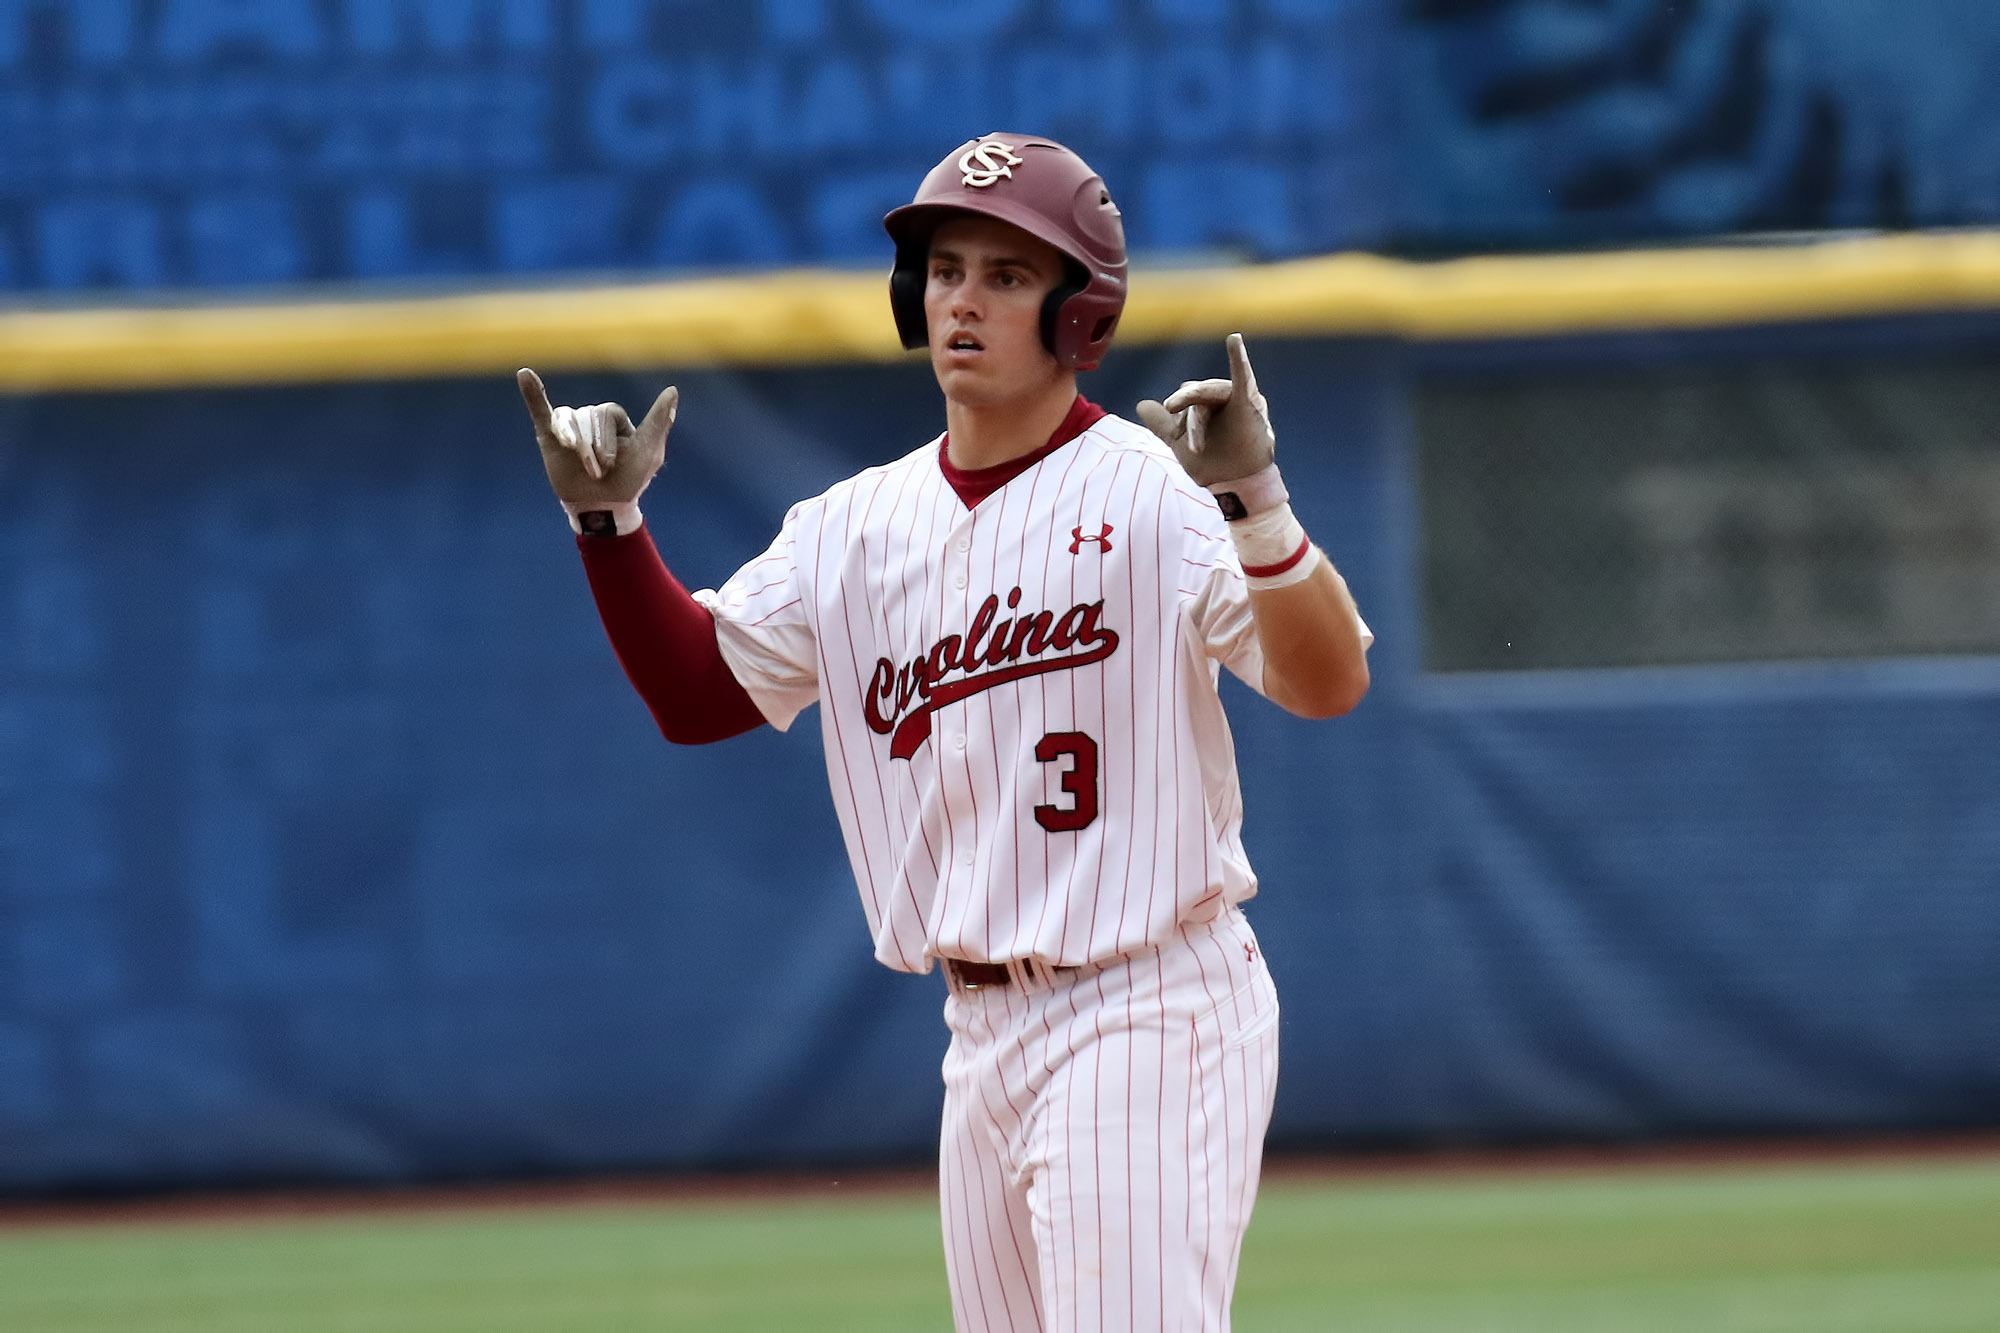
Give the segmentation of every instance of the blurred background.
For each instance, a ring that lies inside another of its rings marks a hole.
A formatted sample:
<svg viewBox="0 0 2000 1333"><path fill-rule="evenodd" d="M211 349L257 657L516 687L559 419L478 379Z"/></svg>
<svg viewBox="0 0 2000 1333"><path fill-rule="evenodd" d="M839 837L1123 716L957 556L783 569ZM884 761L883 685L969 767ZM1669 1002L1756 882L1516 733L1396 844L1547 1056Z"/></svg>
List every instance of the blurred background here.
<svg viewBox="0 0 2000 1333"><path fill-rule="evenodd" d="M1115 412L1219 366L1223 331L1249 335L1302 517L1346 572L1377 634L1374 692L1351 718L1308 726L1232 688L1262 934L1286 1004L1274 1151L1893 1134L2000 1126L2000 239L2000 5L1961 0L0 0L0 1190L11 1195L924 1162L935 1151L943 986L874 964L827 795L813 716L701 751L668 747L617 672L513 388L514 366L541 365L558 401L643 403L677 381L684 411L646 510L667 560L691 586L714 586L766 543L788 504L942 429L929 367L895 351L879 217L963 139L1003 128L1061 137L1102 171L1123 208L1136 266L1124 343L1083 389Z"/></svg>

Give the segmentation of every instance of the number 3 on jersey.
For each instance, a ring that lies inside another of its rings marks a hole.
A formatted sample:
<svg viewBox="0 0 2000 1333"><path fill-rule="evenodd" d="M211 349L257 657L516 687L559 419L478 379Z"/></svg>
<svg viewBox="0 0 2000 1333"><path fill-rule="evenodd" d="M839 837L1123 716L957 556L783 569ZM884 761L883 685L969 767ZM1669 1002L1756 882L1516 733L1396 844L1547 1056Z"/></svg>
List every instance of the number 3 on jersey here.
<svg viewBox="0 0 2000 1333"><path fill-rule="evenodd" d="M1074 831L1086 828L1099 814L1098 782L1099 752L1096 742L1086 734L1079 732L1051 732L1041 738L1034 750L1035 759L1046 765L1068 756L1073 762L1061 773L1060 788L1071 796L1072 804L1067 808L1054 804L1040 804L1033 809L1036 822L1050 832Z"/></svg>

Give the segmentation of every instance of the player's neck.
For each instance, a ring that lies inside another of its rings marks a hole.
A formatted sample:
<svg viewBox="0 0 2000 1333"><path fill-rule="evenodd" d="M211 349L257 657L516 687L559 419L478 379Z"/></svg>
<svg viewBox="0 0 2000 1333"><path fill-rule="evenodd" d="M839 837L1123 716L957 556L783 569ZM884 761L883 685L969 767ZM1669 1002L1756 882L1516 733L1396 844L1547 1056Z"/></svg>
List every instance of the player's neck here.
<svg viewBox="0 0 2000 1333"><path fill-rule="evenodd" d="M948 457L954 466L969 471L999 466L1043 447L1067 415L1077 396L1075 374L1066 372L1029 396L997 403L970 404L947 398Z"/></svg>

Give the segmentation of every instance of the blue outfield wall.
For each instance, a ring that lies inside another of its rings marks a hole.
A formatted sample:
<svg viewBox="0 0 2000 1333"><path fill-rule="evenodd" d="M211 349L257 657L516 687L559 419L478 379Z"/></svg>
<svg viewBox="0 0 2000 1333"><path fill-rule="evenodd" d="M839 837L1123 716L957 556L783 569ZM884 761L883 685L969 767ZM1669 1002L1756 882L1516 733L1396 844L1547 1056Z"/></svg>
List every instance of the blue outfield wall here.
<svg viewBox="0 0 2000 1333"><path fill-rule="evenodd" d="M474 381L31 398L0 401L0 1182L13 1191L308 1179L354 1180L926 1158L935 1142L943 987L874 964L826 793L815 719L691 751L662 742L614 664L507 378ZM1350 718L1306 724L1228 685L1262 894L1251 907L1285 1003L1277 1145L1988 1125L2000 1120L2000 831L1991 772L2000 737L2000 669L1990 661L1437 676L1421 670L1409 391L1423 356L1391 342L1264 342L1256 348L1300 511L1343 566L1378 633L1373 694ZM788 503L935 433L942 413L923 366L680 374L684 411L647 507L667 560L691 582L714 583L764 546ZM1214 366L1217 348L1129 350L1085 386L1113 409ZM665 376L554 377L559 400L645 402Z"/></svg>

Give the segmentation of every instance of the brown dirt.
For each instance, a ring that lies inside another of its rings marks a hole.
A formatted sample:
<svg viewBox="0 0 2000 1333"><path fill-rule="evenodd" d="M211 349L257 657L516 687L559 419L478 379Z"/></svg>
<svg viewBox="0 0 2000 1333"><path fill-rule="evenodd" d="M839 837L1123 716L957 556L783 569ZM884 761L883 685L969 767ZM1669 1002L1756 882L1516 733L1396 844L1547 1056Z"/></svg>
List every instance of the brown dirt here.
<svg viewBox="0 0 2000 1333"><path fill-rule="evenodd" d="M662 1175L551 1181L265 1191L222 1190L122 1197L0 1199L0 1230L76 1226L189 1223L564 1207L645 1206L792 1199L819 1200L926 1194L936 1189L931 1169L901 1167L714 1175ZM1276 1182L1596 1173L1609 1170L1668 1171L1718 1167L1980 1159L2000 1157L2000 1131L1916 1136L1725 1140L1652 1145L1574 1145L1510 1148L1385 1150L1362 1153L1278 1154L1266 1161L1265 1180Z"/></svg>
<svg viewBox="0 0 2000 1333"><path fill-rule="evenodd" d="M1281 1156L1267 1160L1265 1180L1533 1174L1580 1174L1613 1170L1670 1171L1731 1166L1834 1165L1844 1163L1982 1159L2000 1157L2000 1130L1928 1134L1699 1140L1652 1144L1573 1144L1524 1147L1415 1149L1374 1153Z"/></svg>

